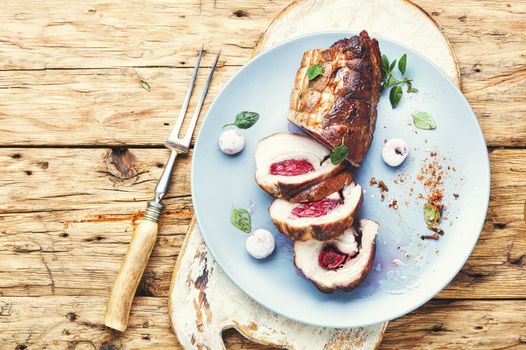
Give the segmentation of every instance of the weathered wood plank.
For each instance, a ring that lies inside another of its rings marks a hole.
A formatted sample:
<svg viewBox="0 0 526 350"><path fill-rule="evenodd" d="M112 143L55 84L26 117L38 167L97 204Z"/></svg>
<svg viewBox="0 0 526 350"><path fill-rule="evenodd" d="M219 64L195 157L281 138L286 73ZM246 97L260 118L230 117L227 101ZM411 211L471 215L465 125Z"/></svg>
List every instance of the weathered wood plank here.
<svg viewBox="0 0 526 350"><path fill-rule="evenodd" d="M128 1L124 3L105 1L89 4L59 0L44 3L34 0L21 3L15 0L4 1L0 19L4 22L1 44L4 54L0 61L1 69L86 68L134 66L188 66L188 57L193 57L193 45L205 41L214 49L225 48L231 49L226 55L230 64L242 64L247 61L255 44L276 13L290 2L290 0L231 1L221 0L182 0L174 2L152 2L145 6L143 1ZM445 30L460 58L465 52L469 57L474 54L470 49L476 44L476 52L484 52L484 61L493 64L493 59L505 59L508 67L520 61L519 51L512 53L524 37L524 23L521 17L525 5L521 1L508 3L485 0L464 1L460 4L453 0L437 3L430 0L415 1L434 17ZM482 50L483 45L490 48L498 45L502 50Z"/></svg>
<svg viewBox="0 0 526 350"><path fill-rule="evenodd" d="M144 202L150 199L157 181L169 156L169 151L165 149L134 149L130 151L126 148L102 149L5 149L0 149L0 162L2 169L0 176L0 213L57 210L83 210L96 209L105 204L114 205L130 213L143 208ZM177 164L172 176L172 185L167 196L167 200L179 196L186 196L190 194L190 156L178 157ZM75 212L67 213L71 217Z"/></svg>
<svg viewBox="0 0 526 350"><path fill-rule="evenodd" d="M526 53L526 22L523 17L526 12L526 1L497 2L489 0L461 1L451 0L441 1L417 0L416 3L426 10L440 26L452 45L460 66L462 78L462 89L478 117L489 145L510 146L526 146L526 128L515 123L526 111L526 106L522 102L526 93L526 66L523 58ZM500 130L505 131L497 138L493 136Z"/></svg>
<svg viewBox="0 0 526 350"><path fill-rule="evenodd" d="M192 73L192 68L123 68L118 69L61 70L41 71L0 71L0 143L4 146L29 145L127 145L162 146L172 128L181 105ZM520 102L526 94L526 81L523 70L501 79L472 80L464 78L464 92L479 118L489 146L526 145L526 119L521 117L526 113L525 105ZM199 126L209 106L229 78L237 71L240 67L222 67L216 73L200 119ZM192 113L208 72L206 68L201 70L193 99L188 112ZM138 82L142 79L151 85L151 91L144 90ZM206 55L207 60L214 58L212 53ZM30 105L20 103L20 101L31 101Z"/></svg>
<svg viewBox="0 0 526 350"><path fill-rule="evenodd" d="M25 1L8 0L3 2L0 13L3 29L0 39L0 70L66 68L90 68L144 66L192 66L195 48L204 42L210 50L225 49L224 54L230 64L242 64L246 62L261 33L266 27L275 13L289 1L260 1L252 4L248 1L239 1L232 5L228 1L206 0L150 1L99 1L88 3L59 0L43 2L37 0Z"/></svg>
<svg viewBox="0 0 526 350"><path fill-rule="evenodd" d="M129 327L125 333L120 334L102 327L105 302L105 297L86 296L59 297L49 296L47 297L0 297L0 342L5 349L37 349L120 349L180 349L175 336L170 328L166 298L136 298L132 310ZM409 315L389 323L381 349L433 348L440 349L520 349L526 342L526 321L524 317L526 306L523 300L509 301L452 301L445 300L431 302ZM225 337L228 349L269 349L254 344L232 331L227 331Z"/></svg>
<svg viewBox="0 0 526 350"><path fill-rule="evenodd" d="M121 145L162 146L170 134L184 99L188 84L191 79L193 68L123 68L119 69L28 71L0 71L0 144L4 146L9 145ZM203 110L200 121L204 118L205 112L226 81L239 67L224 67L219 69L214 76ZM187 121L191 116L209 72L209 68L202 68L200 72L188 112ZM150 91L145 90L139 83L140 79L146 81L150 86ZM215 54L206 54L204 59L208 60L214 58ZM192 61L195 62L198 50L196 48ZM32 101L29 106L20 101Z"/></svg>
<svg viewBox="0 0 526 350"><path fill-rule="evenodd" d="M130 237L134 216L144 208L161 170L156 164L166 161L167 151L160 149L131 149L135 162L126 164L127 153L113 152L114 164L110 164L112 153L107 149L0 149L0 161L4 170L0 173L0 257L2 261L0 272L0 295L9 296L32 295L107 295ZM491 154L492 176L492 200L483 233L470 259L456 278L438 297L445 298L526 298L523 282L525 277L526 226L524 220L524 199L517 195L526 191L526 150L496 150ZM189 184L189 160L182 157L176 168L158 241L141 287L141 295L166 296L173 267L192 213Z"/></svg>
<svg viewBox="0 0 526 350"><path fill-rule="evenodd" d="M390 322L382 343L381 349L466 349L524 349L526 342L526 304L525 300L507 301L452 301L445 300L430 302L409 315Z"/></svg>
<svg viewBox="0 0 526 350"><path fill-rule="evenodd" d="M44 3L32 1L22 3L11 0L4 5L0 18L5 25L0 41L0 89L2 96L0 107L0 137L2 145L162 145L165 136L161 131L168 132L180 105L191 73L189 69L176 69L172 67L192 67L199 43L204 41L211 52L223 49L221 64L240 65L248 61L259 36L274 14L289 1L210 1L186 0L175 3L157 2L148 6L136 1L123 4L102 1L95 4L71 3L65 0ZM521 15L526 11L524 2L507 3L488 1L463 1L461 6L452 0L445 4L426 0L417 2L439 22L453 46L461 68L464 92L477 114L490 146L526 146L525 104L521 103L526 93L526 73L523 56L526 52L526 22ZM238 68L219 68L205 109L227 80ZM138 79L145 79L153 86L149 94L138 86ZM46 67L67 68L71 70L38 70ZM213 56L209 53L203 63L208 66ZM31 108L18 102L31 100ZM109 68L115 69L77 69L82 68ZM38 69L23 72L19 69Z"/></svg>

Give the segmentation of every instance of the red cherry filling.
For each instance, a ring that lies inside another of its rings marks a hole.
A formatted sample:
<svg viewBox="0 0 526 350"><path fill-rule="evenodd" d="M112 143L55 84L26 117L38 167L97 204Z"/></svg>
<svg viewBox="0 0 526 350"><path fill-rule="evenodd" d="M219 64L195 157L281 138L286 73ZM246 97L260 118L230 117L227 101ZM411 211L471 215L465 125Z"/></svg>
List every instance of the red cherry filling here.
<svg viewBox="0 0 526 350"><path fill-rule="evenodd" d="M339 250L335 246L331 244L326 244L323 248L318 257L318 262L321 267L328 270L333 270L337 269L341 267L349 260L356 256L358 254L355 252L348 254L344 253Z"/></svg>
<svg viewBox="0 0 526 350"><path fill-rule="evenodd" d="M340 199L332 199L326 198L320 201L306 203L299 205L292 209L291 213L295 216L300 218L305 217L317 217L324 216L339 205L344 202Z"/></svg>
<svg viewBox="0 0 526 350"><path fill-rule="evenodd" d="M300 160L291 159L271 164L270 169L270 174L274 175L289 176L295 176L305 174L314 171L314 167L308 160L304 159Z"/></svg>

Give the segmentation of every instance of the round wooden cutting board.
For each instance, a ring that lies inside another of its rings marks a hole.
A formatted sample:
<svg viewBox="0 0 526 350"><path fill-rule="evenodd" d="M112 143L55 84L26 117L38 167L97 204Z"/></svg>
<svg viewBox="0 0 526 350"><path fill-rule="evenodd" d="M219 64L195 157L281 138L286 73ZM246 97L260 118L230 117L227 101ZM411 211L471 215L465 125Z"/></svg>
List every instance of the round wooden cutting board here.
<svg viewBox="0 0 526 350"><path fill-rule="evenodd" d="M352 350L357 349L376 349L380 343L387 323L355 329L333 329L308 326L289 320L260 306L235 286L221 270L209 252L193 219L175 267L171 283L169 309L172 326L182 346L186 349L225 349L221 334L224 329L235 328L245 336L259 343L296 350L305 349L313 350L324 349ZM292 3L278 14L261 38L255 50L257 54L279 43L300 35L314 32L335 30L358 31L365 29L372 35L392 39L410 47L426 56L439 67L460 87L460 76L458 66L450 45L437 24L425 11L408 1L402 0L299 0Z"/></svg>

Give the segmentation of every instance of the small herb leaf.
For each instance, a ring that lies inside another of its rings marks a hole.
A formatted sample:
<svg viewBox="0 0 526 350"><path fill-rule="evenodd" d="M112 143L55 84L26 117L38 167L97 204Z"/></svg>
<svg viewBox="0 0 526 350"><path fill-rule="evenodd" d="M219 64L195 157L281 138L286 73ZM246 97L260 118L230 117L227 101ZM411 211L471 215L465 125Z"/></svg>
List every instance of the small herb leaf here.
<svg viewBox="0 0 526 350"><path fill-rule="evenodd" d="M148 91L150 91L150 86L146 81L142 80L140 80L139 83L141 86L143 88Z"/></svg>
<svg viewBox="0 0 526 350"><path fill-rule="evenodd" d="M389 61L386 55L382 55L381 58L382 62L381 63L381 70L382 80L385 80L387 77L388 72L389 74Z"/></svg>
<svg viewBox="0 0 526 350"><path fill-rule="evenodd" d="M405 53L400 59L398 63L398 68L402 75L405 75L407 62L407 56Z"/></svg>
<svg viewBox="0 0 526 350"><path fill-rule="evenodd" d="M231 123L224 124L223 127L231 125L235 125L240 128L243 129L247 129L251 127L257 122L259 118L259 114L257 112L243 111L239 113L235 116L235 121Z"/></svg>
<svg viewBox="0 0 526 350"><path fill-rule="evenodd" d="M312 80L319 76L323 74L323 68L321 64L317 64L310 66L307 70L307 76L309 80Z"/></svg>
<svg viewBox="0 0 526 350"><path fill-rule="evenodd" d="M395 59L391 64L389 67L389 72L392 72L394 68L396 65L397 60Z"/></svg>
<svg viewBox="0 0 526 350"><path fill-rule="evenodd" d="M438 227L441 219L441 215L438 209L434 206L428 203L427 202L424 206L424 220L427 226Z"/></svg>
<svg viewBox="0 0 526 350"><path fill-rule="evenodd" d="M382 63L382 67L387 71L388 71L389 63L388 57L384 54L383 53L381 57Z"/></svg>
<svg viewBox="0 0 526 350"><path fill-rule="evenodd" d="M244 232L249 233L251 232L251 218L250 214L248 210L243 208L235 208L233 207L231 212L230 219L231 222L233 226Z"/></svg>
<svg viewBox="0 0 526 350"><path fill-rule="evenodd" d="M389 96L390 102L393 109L397 107L401 99L403 92L403 91L400 85L396 85L391 88Z"/></svg>
<svg viewBox="0 0 526 350"><path fill-rule="evenodd" d="M412 85L411 81L408 81L407 84L407 92L410 93L418 92L418 89L414 88Z"/></svg>
<svg viewBox="0 0 526 350"><path fill-rule="evenodd" d="M414 124L417 128L427 130L431 130L435 129L437 125L432 116L425 112L417 112L412 114Z"/></svg>
<svg viewBox="0 0 526 350"><path fill-rule="evenodd" d="M337 165L343 162L347 157L349 153L349 149L348 148L344 143L342 138L342 143L338 146L333 149L330 154L330 158L331 162L333 165Z"/></svg>

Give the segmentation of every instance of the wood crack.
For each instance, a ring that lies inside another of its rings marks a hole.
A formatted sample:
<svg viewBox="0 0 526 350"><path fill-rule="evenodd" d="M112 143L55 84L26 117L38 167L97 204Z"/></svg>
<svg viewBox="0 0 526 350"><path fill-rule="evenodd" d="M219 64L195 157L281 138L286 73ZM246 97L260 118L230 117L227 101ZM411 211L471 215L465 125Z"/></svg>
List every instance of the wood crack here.
<svg viewBox="0 0 526 350"><path fill-rule="evenodd" d="M54 281L52 273L48 265L47 264L43 255L41 255L42 262L44 265L46 269L50 280L50 284L52 293L53 295L55 292L55 281Z"/></svg>

